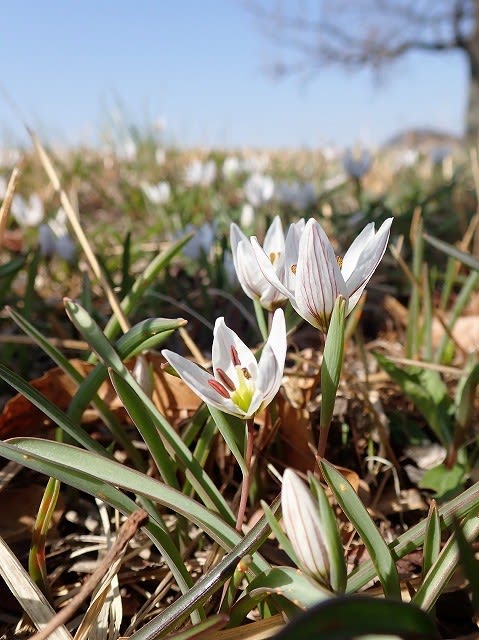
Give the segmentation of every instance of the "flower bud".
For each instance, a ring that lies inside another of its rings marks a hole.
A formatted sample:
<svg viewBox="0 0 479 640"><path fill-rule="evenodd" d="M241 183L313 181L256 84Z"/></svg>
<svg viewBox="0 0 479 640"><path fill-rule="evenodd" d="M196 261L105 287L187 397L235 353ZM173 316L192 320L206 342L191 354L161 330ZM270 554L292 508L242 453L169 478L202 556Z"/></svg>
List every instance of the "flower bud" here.
<svg viewBox="0 0 479 640"><path fill-rule="evenodd" d="M140 354L136 359L132 374L136 381L141 387L147 396L151 398L153 394L154 386L154 382L152 369L146 357Z"/></svg>
<svg viewBox="0 0 479 640"><path fill-rule="evenodd" d="M293 470L287 468L283 475L281 498L282 506L283 522L286 533L297 556L301 569L324 585L330 587L330 568L328 548L325 538L318 505L306 486Z"/></svg>

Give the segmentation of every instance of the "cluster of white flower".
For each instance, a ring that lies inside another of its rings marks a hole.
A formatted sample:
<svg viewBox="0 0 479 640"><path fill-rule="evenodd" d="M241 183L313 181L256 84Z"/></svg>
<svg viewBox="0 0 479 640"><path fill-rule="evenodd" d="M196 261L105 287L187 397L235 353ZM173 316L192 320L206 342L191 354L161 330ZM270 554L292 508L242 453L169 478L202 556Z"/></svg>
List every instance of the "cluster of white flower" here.
<svg viewBox="0 0 479 640"><path fill-rule="evenodd" d="M198 160L194 160L186 166L184 173L184 181L189 186L199 186L208 187L215 181L217 173L217 168L214 160L209 160L205 162Z"/></svg>
<svg viewBox="0 0 479 640"><path fill-rule="evenodd" d="M171 187L169 181L161 181L154 185L149 184L145 182L142 182L141 187L144 193L150 202L157 205L165 204L169 201L171 194Z"/></svg>

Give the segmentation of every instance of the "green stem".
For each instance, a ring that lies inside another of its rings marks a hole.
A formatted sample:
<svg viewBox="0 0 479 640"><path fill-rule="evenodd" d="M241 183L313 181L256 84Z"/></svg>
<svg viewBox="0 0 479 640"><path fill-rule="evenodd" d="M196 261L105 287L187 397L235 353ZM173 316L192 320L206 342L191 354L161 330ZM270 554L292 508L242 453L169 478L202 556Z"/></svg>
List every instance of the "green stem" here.
<svg viewBox="0 0 479 640"><path fill-rule="evenodd" d="M254 299L254 306L258 327L260 331L262 337L266 342L268 335L268 328L266 323L264 311L259 301Z"/></svg>

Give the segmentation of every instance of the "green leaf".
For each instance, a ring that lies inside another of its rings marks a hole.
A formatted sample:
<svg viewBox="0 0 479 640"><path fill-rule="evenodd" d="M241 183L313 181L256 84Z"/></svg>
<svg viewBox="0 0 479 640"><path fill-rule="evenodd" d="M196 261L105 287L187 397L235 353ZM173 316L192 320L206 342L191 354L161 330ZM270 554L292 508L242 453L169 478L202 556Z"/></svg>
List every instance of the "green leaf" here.
<svg viewBox="0 0 479 640"><path fill-rule="evenodd" d="M303 610L308 608L326 599L333 597L331 592L320 586L318 583L298 569L289 567L274 567L270 571L255 578L248 586L247 591L252 599L258 599L258 596L265 596L273 594L281 595Z"/></svg>
<svg viewBox="0 0 479 640"><path fill-rule="evenodd" d="M382 369L399 385L407 397L411 399L415 406L421 413L443 446L448 448L452 441L451 403L447 393L447 389L436 371L415 367L401 368L376 351L374 355Z"/></svg>
<svg viewBox="0 0 479 640"><path fill-rule="evenodd" d="M242 451L240 447L240 442L244 439L245 427L245 422L234 416L226 414L220 411L211 405L207 405L210 413L219 431L239 465L243 475L244 476L248 474L248 470L245 463Z"/></svg>
<svg viewBox="0 0 479 640"><path fill-rule="evenodd" d="M176 634L168 636L168 640L193 640L200 639L205 633L207 637L211 638L211 632L222 629L228 623L228 616L224 614L219 614L213 616L202 622L186 630Z"/></svg>
<svg viewBox="0 0 479 640"><path fill-rule="evenodd" d="M320 428L328 428L332 418L343 362L344 346L344 339L346 308L346 300L339 296L335 303L331 319L326 338L321 367L321 395Z"/></svg>
<svg viewBox="0 0 479 640"><path fill-rule="evenodd" d="M439 556L441 544L441 532L440 521L438 513L436 501L432 499L427 519L423 551L423 558L422 573L424 577L435 562Z"/></svg>
<svg viewBox="0 0 479 640"><path fill-rule="evenodd" d="M101 481L113 487L119 487L157 502L194 522L225 549L229 550L241 540L240 534L215 513L180 492L157 480L119 463L70 445L36 438L17 438L9 440L9 444L0 442L0 452L10 460L14 449L21 454L20 461L25 467L36 468L35 460L42 464L42 469L48 469L48 474L70 484L69 477L82 477L86 482L85 486L92 482ZM270 567L264 560L256 558L256 569L266 570Z"/></svg>
<svg viewBox="0 0 479 640"><path fill-rule="evenodd" d="M320 463L321 470L338 503L361 537L372 559L386 596L401 600L401 593L399 579L395 563L390 550L367 511L365 507L349 482L329 463L323 459Z"/></svg>
<svg viewBox="0 0 479 640"><path fill-rule="evenodd" d="M471 514L476 514L479 509L479 482L476 483L439 509L439 516L442 529L452 524L455 519L467 517ZM423 520L415 525L392 541L389 545L390 550L395 560L402 558L408 553L420 547L424 542L427 521ZM375 568L372 560L368 560L363 563L348 576L347 593L353 593L359 590L375 577Z"/></svg>
<svg viewBox="0 0 479 640"><path fill-rule="evenodd" d="M467 266L474 270L479 271L479 261L469 253L460 250L453 246L426 233L423 233L423 238L431 245Z"/></svg>
<svg viewBox="0 0 479 640"><path fill-rule="evenodd" d="M454 522L454 532L459 551L460 562L465 576L468 581L468 587L472 597L472 601L477 614L479 611L479 562L476 558L474 551L463 532L461 525L458 522Z"/></svg>
<svg viewBox="0 0 479 640"><path fill-rule="evenodd" d="M330 583L334 592L338 594L344 593L346 585L347 570L344 551L339 532L336 516L323 488L319 482L311 475L310 480L314 494L318 502L320 517L323 526L324 536L328 549L328 555L330 566Z"/></svg>
<svg viewBox="0 0 479 640"><path fill-rule="evenodd" d="M433 607L439 596L444 590L459 564L459 550L457 537L451 536L447 542L443 547L436 561L422 581L421 584L413 598L413 602L422 609L428 611ZM464 537L470 542L476 538L479 533L479 520L476 513L472 513L467 516L462 524Z"/></svg>
<svg viewBox="0 0 479 640"><path fill-rule="evenodd" d="M418 484L419 488L433 490L437 499L443 499L458 493L463 487L466 477L466 467L458 461L453 467L449 468L443 463L425 472Z"/></svg>
<svg viewBox="0 0 479 640"><path fill-rule="evenodd" d="M435 640L441 638L430 617L414 605L365 596L344 596L322 602L297 617L274 637L275 640L316 640L323 638L330 640L350 640L369 634L388 634L406 639L427 640Z"/></svg>

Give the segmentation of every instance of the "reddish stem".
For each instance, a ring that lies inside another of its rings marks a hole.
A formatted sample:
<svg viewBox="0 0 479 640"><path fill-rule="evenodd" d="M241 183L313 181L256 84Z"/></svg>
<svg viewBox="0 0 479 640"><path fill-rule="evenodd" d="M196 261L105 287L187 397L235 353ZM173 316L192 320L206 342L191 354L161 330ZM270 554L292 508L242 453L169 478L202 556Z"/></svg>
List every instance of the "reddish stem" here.
<svg viewBox="0 0 479 640"><path fill-rule="evenodd" d="M236 525L236 530L241 531L246 509L250 485L251 475L251 462L253 453L254 435L254 418L246 419L247 435L245 457L245 463L246 471L243 475L240 500L237 516Z"/></svg>

